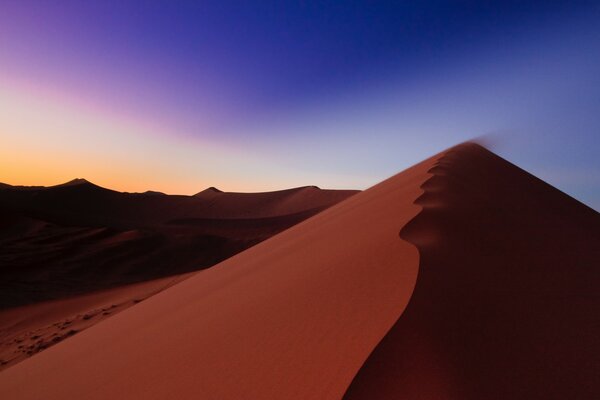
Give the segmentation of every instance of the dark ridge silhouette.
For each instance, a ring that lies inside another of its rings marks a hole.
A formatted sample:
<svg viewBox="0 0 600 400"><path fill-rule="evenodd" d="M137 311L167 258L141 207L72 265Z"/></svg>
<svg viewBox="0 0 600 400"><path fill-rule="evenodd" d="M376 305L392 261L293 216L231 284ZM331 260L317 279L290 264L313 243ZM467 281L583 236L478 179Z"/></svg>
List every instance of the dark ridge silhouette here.
<svg viewBox="0 0 600 400"><path fill-rule="evenodd" d="M0 374L0 392L10 399L119 398L200 398L225 400L252 399L339 399L372 349L386 333L409 301L417 277L419 253L413 245L397 238L397 231L421 210L413 201L421 194L420 185L429 177L427 173L438 157L433 157L312 217L213 267L192 276L151 297L138 295L140 287L149 292L146 286L154 281L139 283L129 290L124 287L76 298L36 304L0 312L0 321L9 321L0 348L0 358L14 364ZM244 230L242 236L256 237L257 231L278 224L292 216L298 218L342 197L344 193L305 187L270 193L220 193L213 197L194 198L192 202L204 205L202 209L191 209L186 213L165 212L161 215L162 227L177 232L194 229ZM55 347L21 363L23 350L36 352L70 329L81 330L108 312L122 309L122 303L131 307L105 323L99 323ZM146 239L133 229L121 234L126 237ZM154 243L145 244L149 250L158 246Z"/></svg>
<svg viewBox="0 0 600 400"><path fill-rule="evenodd" d="M218 198L204 198L200 196L172 196L154 192L138 193L123 193L100 187L84 179L75 179L64 184L48 187L25 187L0 185L0 309L87 293L97 290L189 272L209 267L287 228L356 193L356 191L314 190L307 193L301 188L284 191L251 194L218 192ZM218 189L210 188L211 192L217 193Z"/></svg>
<svg viewBox="0 0 600 400"><path fill-rule="evenodd" d="M211 193L223 193L222 191L215 187L210 187L194 195L195 196L200 196L204 194Z"/></svg>
<svg viewBox="0 0 600 400"><path fill-rule="evenodd" d="M415 202L423 207L423 211L402 229L400 237L415 244L420 252L419 272L415 289L407 308L365 362L345 394L344 399L534 399L600 399L600 365L598 358L600 347L600 293L600 214L476 144L465 144L448 151L430 171L433 176L422 185L424 194Z"/></svg>
<svg viewBox="0 0 600 400"><path fill-rule="evenodd" d="M155 195L159 196L166 195L165 193L157 191L153 191L149 190L144 192L141 194L150 195Z"/></svg>
<svg viewBox="0 0 600 400"><path fill-rule="evenodd" d="M76 178L64 183L52 187L57 187L74 186L79 185L98 186L83 178Z"/></svg>

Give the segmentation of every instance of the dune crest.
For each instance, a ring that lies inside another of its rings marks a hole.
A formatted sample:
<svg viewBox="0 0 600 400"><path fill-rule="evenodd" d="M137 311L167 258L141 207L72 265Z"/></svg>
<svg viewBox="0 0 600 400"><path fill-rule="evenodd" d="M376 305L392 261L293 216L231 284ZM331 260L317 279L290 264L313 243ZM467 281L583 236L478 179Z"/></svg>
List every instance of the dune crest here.
<svg viewBox="0 0 600 400"><path fill-rule="evenodd" d="M11 399L116 398L139 399L186 398L220 399L464 399L599 398L597 357L600 273L600 218L599 214L478 145L467 142L439 154L288 229L283 232L128 309L82 333L1 373L0 395ZM313 189L308 188L283 194L290 200Z"/></svg>
<svg viewBox="0 0 600 400"><path fill-rule="evenodd" d="M80 334L3 372L0 376L0 393L14 399L113 398L143 399L182 398L226 399L339 399L373 349L401 314L411 295L417 275L419 255L415 246L399 238L398 231L421 210L414 200L422 194L421 184L430 176L427 172L438 157L433 157L277 235L134 306ZM293 205L295 197L313 193L319 189L307 188L283 194Z"/></svg>
<svg viewBox="0 0 600 400"><path fill-rule="evenodd" d="M417 283L408 307L371 355L352 382L343 399L413 399L432 398L455 399L597 399L600 395L598 353L599 349L600 281L600 217L598 213L476 144L463 144L448 151L430 171L434 175L422 186L425 192L417 201L424 210L402 229L400 236L418 246L421 258Z"/></svg>

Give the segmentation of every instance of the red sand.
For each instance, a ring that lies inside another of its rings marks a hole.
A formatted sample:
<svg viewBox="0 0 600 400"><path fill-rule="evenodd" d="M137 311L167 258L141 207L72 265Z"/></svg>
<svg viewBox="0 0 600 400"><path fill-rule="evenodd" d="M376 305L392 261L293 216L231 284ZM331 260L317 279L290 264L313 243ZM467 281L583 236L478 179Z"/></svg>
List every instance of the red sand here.
<svg viewBox="0 0 600 400"><path fill-rule="evenodd" d="M198 196L170 196L158 194L137 194L121 193L102 188L83 180L76 180L63 185L51 187L16 187L0 188L0 278L3 287L0 293L0 309L74 296L127 284L190 272L211 266L276 234L356 193L356 191L324 190L313 187L304 187L274 192L256 193L229 193L217 192L209 199Z"/></svg>
<svg viewBox="0 0 600 400"><path fill-rule="evenodd" d="M188 273L106 290L61 300L48 301L0 311L0 370L18 363L102 321L189 277L192 273Z"/></svg>
<svg viewBox="0 0 600 400"><path fill-rule="evenodd" d="M264 242L176 285L66 341L4 371L0 376L0 394L12 399L27 398L61 399L70 398L102 399L111 398L145 399L184 398L222 399L263 399L267 398L306 399L340 398L365 359L403 310L413 290L418 266L418 253L414 246L398 237L398 230L421 210L413 202L423 192L419 187L427 178L434 158L408 170L315 216Z"/></svg>
<svg viewBox="0 0 600 400"><path fill-rule="evenodd" d="M80 179L53 187L20 187L0 186L0 354L0 370L11 366L83 330L182 279L187 273L211 266L291 226L352 195L356 191L322 190L312 186L265 193L225 193L212 189L196 196L169 196L155 193L133 194L114 192Z"/></svg>
<svg viewBox="0 0 600 400"><path fill-rule="evenodd" d="M434 157L144 301L0 374L0 397L14 399L114 398L124 399L200 398L205 399L414 399L599 398L599 271L600 216L590 209L475 144L462 145Z"/></svg>
<svg viewBox="0 0 600 400"><path fill-rule="evenodd" d="M449 151L431 171L435 175L423 185L425 192L417 202L425 209L402 230L401 237L417 245L421 256L418 279L414 293L406 310L369 358L354 380L344 398L355 399L600 399L600 214L477 145L466 144Z"/></svg>

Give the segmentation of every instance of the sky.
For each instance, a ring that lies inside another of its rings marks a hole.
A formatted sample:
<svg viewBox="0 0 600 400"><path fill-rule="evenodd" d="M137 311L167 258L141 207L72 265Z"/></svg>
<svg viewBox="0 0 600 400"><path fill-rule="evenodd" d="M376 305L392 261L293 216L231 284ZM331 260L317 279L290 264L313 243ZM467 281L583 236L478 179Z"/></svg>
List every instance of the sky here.
<svg viewBox="0 0 600 400"><path fill-rule="evenodd" d="M305 185L364 189L452 145L475 138L483 138L495 152L597 210L600 199L600 2L554 1L258 1L26 1L0 0L0 182L23 185L54 185L78 177L124 192L154 190L177 194L193 194L211 185L227 191L266 191Z"/></svg>

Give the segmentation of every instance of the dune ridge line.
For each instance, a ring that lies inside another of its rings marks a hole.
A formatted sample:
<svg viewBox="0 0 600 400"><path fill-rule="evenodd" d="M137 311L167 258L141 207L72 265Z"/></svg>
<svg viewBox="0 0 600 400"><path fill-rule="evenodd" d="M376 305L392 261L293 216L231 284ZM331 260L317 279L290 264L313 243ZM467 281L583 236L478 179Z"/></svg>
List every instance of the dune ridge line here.
<svg viewBox="0 0 600 400"><path fill-rule="evenodd" d="M419 273L414 292L406 309L365 362L345 394L344 399L411 399L434 398L457 399L563 399L567 397L592 400L600 397L599 366L596 358L600 328L595 322L600 314L600 296L597 291L600 284L600 248L600 214L477 144L467 143L451 148L430 171L434 174L423 186L425 192L416 200L424 209L402 229L401 236L418 247L420 255Z"/></svg>
<svg viewBox="0 0 600 400"><path fill-rule="evenodd" d="M414 245L398 238L398 230L421 210L413 201L423 193L419 186L428 178L427 172L438 158L432 157L213 267L199 273L91 328L0 373L0 393L14 399L105 398L179 398L236 399L244 398L340 399L368 355L397 319L413 292L418 265L418 252ZM33 379L37 385L28 385Z"/></svg>

